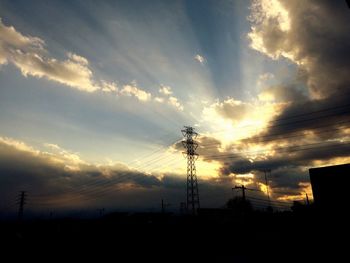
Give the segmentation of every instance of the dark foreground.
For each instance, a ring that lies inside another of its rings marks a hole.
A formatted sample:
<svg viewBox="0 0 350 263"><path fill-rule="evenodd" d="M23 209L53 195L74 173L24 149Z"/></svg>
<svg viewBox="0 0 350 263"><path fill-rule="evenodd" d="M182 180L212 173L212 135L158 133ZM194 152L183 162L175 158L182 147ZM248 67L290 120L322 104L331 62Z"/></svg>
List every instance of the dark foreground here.
<svg viewBox="0 0 350 263"><path fill-rule="evenodd" d="M349 222L346 216L327 216L316 213L258 213L233 215L226 211L205 212L196 217L177 216L169 214L131 214L116 213L97 220L60 219L39 221L7 222L0 222L2 257L10 256L9 260L1 262L15 262L19 259L23 259L49 262L53 261L90 260L101 262L152 262L156 261L173 262L297 262L349 262L350 253L349 242Z"/></svg>

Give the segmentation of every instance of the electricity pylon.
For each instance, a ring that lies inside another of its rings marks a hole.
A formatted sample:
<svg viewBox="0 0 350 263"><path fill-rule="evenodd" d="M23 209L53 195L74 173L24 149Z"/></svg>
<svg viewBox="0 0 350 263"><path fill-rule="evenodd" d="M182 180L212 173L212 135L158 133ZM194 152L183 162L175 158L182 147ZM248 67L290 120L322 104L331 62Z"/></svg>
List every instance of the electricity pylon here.
<svg viewBox="0 0 350 263"><path fill-rule="evenodd" d="M18 202L17 204L19 205L18 216L18 220L21 221L22 221L23 217L24 205L26 204L25 200L26 202L26 193L25 191L21 191L18 197Z"/></svg>
<svg viewBox="0 0 350 263"><path fill-rule="evenodd" d="M195 215L200 207L199 196L195 162L198 157L196 150L199 144L194 140L198 134L194 130L194 128L188 126L184 126L184 129L181 131L185 139L182 143L186 150L184 153L187 159L187 210L189 211L191 210L192 215Z"/></svg>

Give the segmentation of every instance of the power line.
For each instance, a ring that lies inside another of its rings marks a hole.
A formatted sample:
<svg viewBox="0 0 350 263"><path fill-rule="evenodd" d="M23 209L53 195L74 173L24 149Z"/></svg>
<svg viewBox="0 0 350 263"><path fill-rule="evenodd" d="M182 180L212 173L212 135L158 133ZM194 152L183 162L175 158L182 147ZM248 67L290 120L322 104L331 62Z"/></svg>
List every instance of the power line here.
<svg viewBox="0 0 350 263"><path fill-rule="evenodd" d="M76 196L72 197L68 197L64 198L65 201L70 200L70 201L78 199L82 199L81 195L86 196L87 194L90 195L95 195L96 197L96 194L100 196L114 190L114 187L119 183L126 179L134 178L134 176L130 176L128 172L126 172L111 180L106 181L102 182L98 185L94 184L96 185L91 186L87 189L81 189L80 191L70 192ZM137 181L139 182L144 182L149 178L143 177L145 178L141 178ZM101 187L103 186L105 187L101 190L96 187ZM89 198L85 198L84 200L94 199L91 197ZM70 193L66 191L61 194L68 194ZM61 202L63 201L55 200L52 202ZM176 160L177 163L182 160ZM172 163L175 160L171 160ZM51 195L54 196L58 196L56 195ZM94 187L96 188L91 188ZM43 198L38 198L41 199ZM49 203L51 202L46 202Z"/></svg>
<svg viewBox="0 0 350 263"><path fill-rule="evenodd" d="M288 132L271 134L267 135L258 136L254 136L243 139L241 141L247 140L256 139L256 143L268 142L287 139L299 137L305 137L305 134L297 134L289 136L284 136L282 135L288 134L292 134L300 131L293 130ZM344 129L344 125L343 127L331 128L328 127L330 125L326 124L328 125L323 125L315 127L314 126L313 132L314 130L314 134L319 135L319 134L328 133ZM209 147L212 146L216 146L222 144L220 143L214 143L212 144L203 144L202 143L201 148L205 149L218 148L216 147ZM342 122L338 122L337 125L340 125L350 123L350 121L346 121ZM327 130L325 130L317 131L318 128L325 128L323 127L327 127ZM259 139L265 138L269 138L271 137L274 139L260 140ZM274 138L277 136L283 136L283 137Z"/></svg>
<svg viewBox="0 0 350 263"><path fill-rule="evenodd" d="M160 159L164 159L164 157L163 157L158 158L160 157L157 158L153 160L152 159L150 163L148 163L148 166L153 163L157 161L159 162ZM307 145L300 145L302 146L298 145L300 146L293 146L296 147L300 147L309 146ZM311 149L313 148L309 148L305 149L295 149L298 150L306 150ZM329 147L340 146L338 145L334 145L332 146L327 146ZM289 148L289 149L292 147L284 147L282 148ZM122 179L119 176L118 180ZM107 184L111 182L109 181L105 183L107 183ZM277 149L281 149L282 147L279 147L281 148L277 148ZM311 145L315 145L313 144L308 144ZM86 187L86 185L83 186ZM103 183L104 185L104 182Z"/></svg>
<svg viewBox="0 0 350 263"><path fill-rule="evenodd" d="M272 120L271 120L266 123L273 123L286 120L304 116L311 115L317 113L331 111L336 109L345 108L350 106L350 104L348 104L344 105L335 107L328 108L303 114L296 115L284 118L279 118ZM324 116L320 116L316 118L310 118L310 119L294 121L289 123L288 124L294 124L300 122L308 121L321 118L337 115L340 113L338 112L339 113L335 113ZM264 127L267 128L276 127L284 125L285 125L288 123L283 123L281 124L271 125ZM243 128L250 127L254 126L254 124L249 124L251 125L246 125L238 128ZM227 132L225 131L227 130L224 130L220 131L216 131L215 133ZM350 112L348 110L344 112L341 112L341 114Z"/></svg>
<svg viewBox="0 0 350 263"><path fill-rule="evenodd" d="M82 190L87 187L92 186L92 187L97 186L100 184L104 185L107 182L105 181L101 181L101 179L99 178L92 181L79 187L75 187L75 188L69 191L61 191L57 193L57 192L53 194L52 193L49 195L35 195L33 196L34 198L39 197L44 197L56 195L62 193L60 194L65 194L71 192L75 192L80 189L83 188ZM144 166L144 164L142 164L136 167L135 169L137 169L141 167L143 165L142 169L143 168L144 168L156 162L158 162L161 160L163 160L172 156L160 156L145 163L147 166ZM154 151L151 155L164 148L166 147L162 146L161 148L156 151ZM130 165L139 160L135 160L126 165ZM132 170L131 170L126 173L122 173L122 175L125 174L133 172ZM179 140L175 140L177 141L171 143L169 146L173 144Z"/></svg>
<svg viewBox="0 0 350 263"><path fill-rule="evenodd" d="M116 178L117 179L117 181L120 181L122 178L121 177ZM107 184L113 183L113 182L108 181L106 182ZM114 187L115 185L111 185L111 187ZM88 194L86 191L84 194ZM104 193L102 192L102 194ZM115 182L115 181L114 182Z"/></svg>
<svg viewBox="0 0 350 263"><path fill-rule="evenodd" d="M290 202L280 201L275 200L271 200L270 202L273 203L279 204L282 205L291 205L291 203ZM248 198L256 201L257 201L269 203L269 202L269 201L261 198L251 197Z"/></svg>
<svg viewBox="0 0 350 263"><path fill-rule="evenodd" d="M267 200L256 199L252 198L247 198L252 202L253 202L266 205L268 206L271 205L282 207L291 207L292 205L292 203L284 203L282 204L278 202L273 201L269 204L267 201Z"/></svg>
<svg viewBox="0 0 350 263"><path fill-rule="evenodd" d="M278 151L287 149L289 153L290 152L308 150L325 147L339 147L349 145L350 141L346 141L335 145L329 145L330 144L328 142L324 143L315 143L307 144L292 146L280 147L272 149L275 152L280 152ZM217 155L211 155L205 156L205 158L220 159L231 159L242 158L241 154L263 153L264 153L272 150L258 150L256 151L248 151L236 153ZM310 146L314 146L316 145L320 145L322 146L316 147L303 148L301 147ZM323 144L328 144L328 145L322 145ZM237 155L240 154L239 156Z"/></svg>
<svg viewBox="0 0 350 263"><path fill-rule="evenodd" d="M307 113L289 117L288 119L298 117L312 114L326 111L342 108L349 106L350 105L342 105L344 106L340 106L332 108L325 109L317 111ZM147 165L148 166L152 163L156 162L164 158L157 159L156 157L156 159L152 161L152 162ZM158 149L156 152L161 150L162 149ZM86 187L87 186L86 184L82 187ZM279 121L277 120L279 119L275 120L273 121ZM327 116L323 116L321 117L325 117ZM285 117L284 119L286 119ZM280 118L279 120L281 120ZM304 119L303 121L305 121Z"/></svg>

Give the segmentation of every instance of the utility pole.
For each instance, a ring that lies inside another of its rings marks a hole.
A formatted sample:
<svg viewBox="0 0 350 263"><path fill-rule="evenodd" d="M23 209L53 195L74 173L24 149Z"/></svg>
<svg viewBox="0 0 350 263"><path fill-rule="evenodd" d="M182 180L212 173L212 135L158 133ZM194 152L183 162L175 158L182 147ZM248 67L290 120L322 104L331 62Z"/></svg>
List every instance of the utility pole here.
<svg viewBox="0 0 350 263"><path fill-rule="evenodd" d="M236 187L232 188L232 190L235 189L241 189L242 191L242 199L244 203L246 200L245 190L249 189L247 188L243 185L241 186L234 186Z"/></svg>
<svg viewBox="0 0 350 263"><path fill-rule="evenodd" d="M185 140L181 142L186 150L184 154L187 158L187 209L191 209L192 215L195 215L200 207L198 187L195 162L198 157L196 151L198 144L194 139L199 135L194 130L194 128L188 126L184 126L184 130L180 130L185 138Z"/></svg>
<svg viewBox="0 0 350 263"><path fill-rule="evenodd" d="M238 189L242 190L242 214L244 217L244 213L247 212L248 204L246 201L246 193L245 191L247 190L256 191L256 189L251 189L246 187L242 184L241 186L236 186L233 188L231 189Z"/></svg>
<svg viewBox="0 0 350 263"><path fill-rule="evenodd" d="M232 190L235 189L241 189L242 191L242 197L243 201L246 201L246 195L245 191L247 190L252 191L260 191L260 190L248 188L243 185L239 186L234 186L236 187L232 188Z"/></svg>
<svg viewBox="0 0 350 263"><path fill-rule="evenodd" d="M18 203L19 205L18 216L18 220L21 221L22 221L23 218L24 206L26 204L25 200L27 196L26 195L26 191L21 191L19 195Z"/></svg>

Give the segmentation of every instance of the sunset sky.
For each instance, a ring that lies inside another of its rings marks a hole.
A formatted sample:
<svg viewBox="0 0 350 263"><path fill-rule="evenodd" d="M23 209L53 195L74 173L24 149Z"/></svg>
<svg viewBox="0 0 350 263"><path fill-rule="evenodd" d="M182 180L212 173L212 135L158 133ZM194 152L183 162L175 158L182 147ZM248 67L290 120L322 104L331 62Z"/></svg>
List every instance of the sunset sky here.
<svg viewBox="0 0 350 263"><path fill-rule="evenodd" d="M241 193L230 189L235 186L243 184L250 188L262 190L247 194L261 198L267 198L263 169L272 169L268 175L271 199L280 202L303 199L307 192L312 199L308 168L349 162L350 158L350 12L345 1L313 0L306 1L272 0L187 0L50 1L23 1L0 0L0 174L1 210L6 211L17 208L13 204L19 191L28 191L28 205L32 210L110 207L124 209L159 209L161 197L171 203L174 210L186 199L186 161L182 155L181 130L184 125L193 126L199 134L197 170L201 203L204 207L222 207L229 198Z"/></svg>

